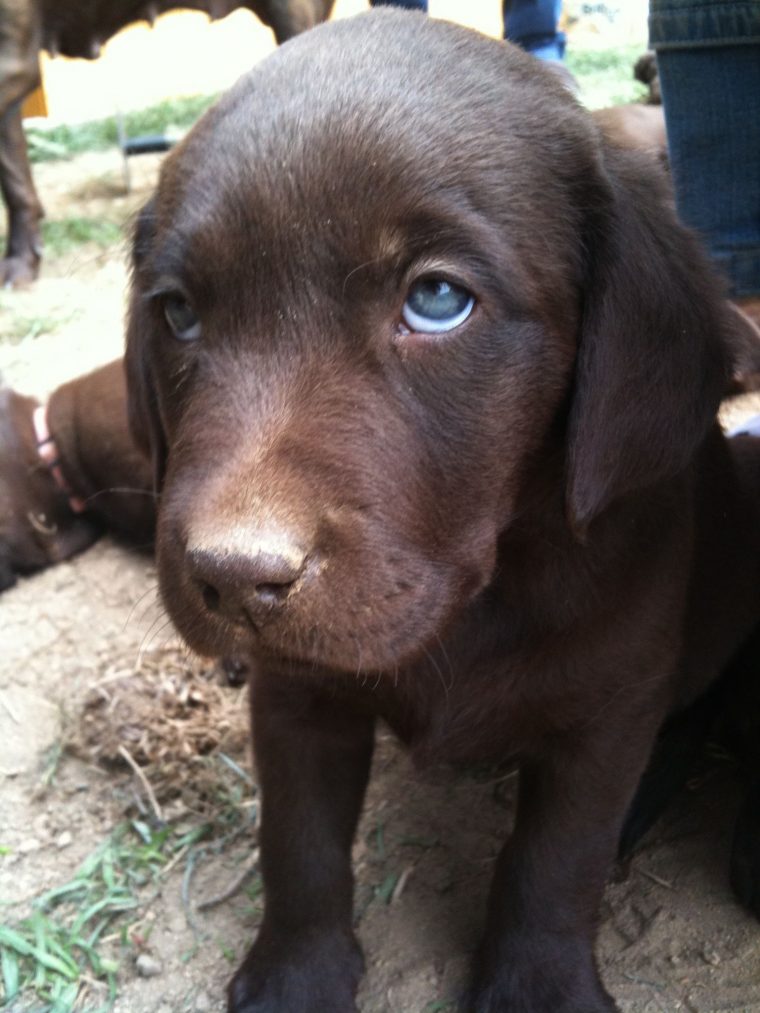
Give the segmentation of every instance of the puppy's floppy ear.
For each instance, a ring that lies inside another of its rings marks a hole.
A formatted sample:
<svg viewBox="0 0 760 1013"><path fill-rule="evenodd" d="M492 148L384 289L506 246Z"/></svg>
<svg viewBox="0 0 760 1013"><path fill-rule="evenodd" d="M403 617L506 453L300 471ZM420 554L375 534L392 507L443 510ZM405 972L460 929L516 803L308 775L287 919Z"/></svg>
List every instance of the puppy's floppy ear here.
<svg viewBox="0 0 760 1013"><path fill-rule="evenodd" d="M149 337L150 323L144 297L139 285L139 275L140 267L150 248L154 231L154 202L152 199L143 209L138 218L133 238L132 273L131 289L127 316L125 366L128 397L127 404L129 425L134 439L139 448L152 459L154 487L157 492L162 484L166 461L166 442L164 429L160 415L157 394L149 363L150 346Z"/></svg>
<svg viewBox="0 0 760 1013"><path fill-rule="evenodd" d="M642 157L610 149L594 210L589 211L588 268L574 388L568 427L567 509L571 524L581 533L604 508L621 496L683 471L710 427L727 386L729 372L725 342L733 324L721 290L695 237L677 222L664 181Z"/></svg>

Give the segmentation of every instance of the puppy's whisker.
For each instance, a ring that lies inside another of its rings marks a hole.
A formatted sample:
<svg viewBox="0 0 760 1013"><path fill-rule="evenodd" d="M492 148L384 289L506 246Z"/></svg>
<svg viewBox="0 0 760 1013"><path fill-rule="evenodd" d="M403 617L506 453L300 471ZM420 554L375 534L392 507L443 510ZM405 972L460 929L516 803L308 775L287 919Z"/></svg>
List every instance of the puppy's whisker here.
<svg viewBox="0 0 760 1013"><path fill-rule="evenodd" d="M362 672L363 653L360 639L352 632L351 637L356 647L357 652L356 671L356 678L358 682Z"/></svg>
<svg viewBox="0 0 760 1013"><path fill-rule="evenodd" d="M131 607L124 624L123 633L132 621L138 608L142 605L146 598L151 594L155 596L152 602L146 605L140 614L138 621L142 620L153 603L158 600L159 584L155 583L140 594Z"/></svg>
<svg viewBox="0 0 760 1013"><path fill-rule="evenodd" d="M156 637L169 625L173 623L172 619L164 608L161 608L158 615L151 623L141 640L138 650L138 659L141 659L151 646Z"/></svg>
<svg viewBox="0 0 760 1013"><path fill-rule="evenodd" d="M86 497L85 502L89 504L93 502L100 497L109 494L119 494L145 496L154 500L158 500L158 495L155 491L137 487L115 486L112 487L100 489Z"/></svg>
<svg viewBox="0 0 760 1013"><path fill-rule="evenodd" d="M439 635L436 632L435 639L440 649L440 651L448 667L450 676L449 686L449 690L453 689L456 678L455 672L452 663L445 646L442 641Z"/></svg>
<svg viewBox="0 0 760 1013"><path fill-rule="evenodd" d="M438 677L444 691L444 695L447 703L448 704L450 696L451 686L446 683L442 671L432 655L424 645L422 645L422 649Z"/></svg>
<svg viewBox="0 0 760 1013"><path fill-rule="evenodd" d="M381 263L383 258L377 257L363 263L354 268L348 273L344 279L342 287L342 296L345 297L346 292L346 288L350 279L356 274L362 270L375 264Z"/></svg>

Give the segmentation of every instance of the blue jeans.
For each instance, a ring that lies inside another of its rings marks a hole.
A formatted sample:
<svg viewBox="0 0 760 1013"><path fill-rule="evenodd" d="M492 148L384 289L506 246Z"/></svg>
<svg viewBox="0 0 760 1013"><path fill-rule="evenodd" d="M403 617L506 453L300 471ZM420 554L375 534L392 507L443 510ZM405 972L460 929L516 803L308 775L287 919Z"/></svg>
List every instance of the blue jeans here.
<svg viewBox="0 0 760 1013"><path fill-rule="evenodd" d="M667 126L672 174L678 211L683 221L701 234L712 258L728 280L733 297L760 296L760 2L756 0L650 0L650 46L656 50Z"/></svg>
<svg viewBox="0 0 760 1013"><path fill-rule="evenodd" d="M382 6L391 6L413 10L419 10L424 12L428 12L428 4L427 0L370 0L371 7Z"/></svg>
<svg viewBox="0 0 760 1013"><path fill-rule="evenodd" d="M542 59L563 60L565 47L565 35L557 30L557 26L561 10L562 0L503 0L504 38L508 39ZM372 6L393 6L424 11L428 10L427 0L370 0Z"/></svg>
<svg viewBox="0 0 760 1013"><path fill-rule="evenodd" d="M564 33L558 31L558 24L562 6L562 0L503 0L504 38L510 40L541 59L561 61L564 57L566 40Z"/></svg>

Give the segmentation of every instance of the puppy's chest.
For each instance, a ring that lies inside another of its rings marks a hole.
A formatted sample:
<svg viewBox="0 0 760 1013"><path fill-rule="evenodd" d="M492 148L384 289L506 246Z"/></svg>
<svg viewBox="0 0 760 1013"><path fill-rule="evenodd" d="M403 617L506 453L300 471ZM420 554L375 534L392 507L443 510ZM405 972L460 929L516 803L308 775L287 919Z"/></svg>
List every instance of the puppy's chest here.
<svg viewBox="0 0 760 1013"><path fill-rule="evenodd" d="M382 709L382 715L393 730L410 750L415 761L422 765L441 762L466 763L508 760L530 751L544 736L562 711L568 715L573 706L568 700L563 706L561 684L556 673L538 669L519 659L510 663L488 664L458 671L438 664L417 670Z"/></svg>

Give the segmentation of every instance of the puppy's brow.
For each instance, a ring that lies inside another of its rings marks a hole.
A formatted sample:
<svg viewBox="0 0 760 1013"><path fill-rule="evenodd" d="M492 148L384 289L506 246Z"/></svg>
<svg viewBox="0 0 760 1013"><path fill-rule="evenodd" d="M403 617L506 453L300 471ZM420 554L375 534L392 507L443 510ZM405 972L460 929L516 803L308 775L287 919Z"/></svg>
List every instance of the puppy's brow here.
<svg viewBox="0 0 760 1013"><path fill-rule="evenodd" d="M184 283L188 273L187 259L184 253L184 249L177 244L170 244L155 252L145 264L143 274L145 285L145 296L150 297L164 293L169 290L184 289L190 286Z"/></svg>
<svg viewBox="0 0 760 1013"><path fill-rule="evenodd" d="M345 296L348 283L352 277L368 267L381 263L388 259L382 255L362 263L355 267L345 276L342 287L342 295Z"/></svg>

